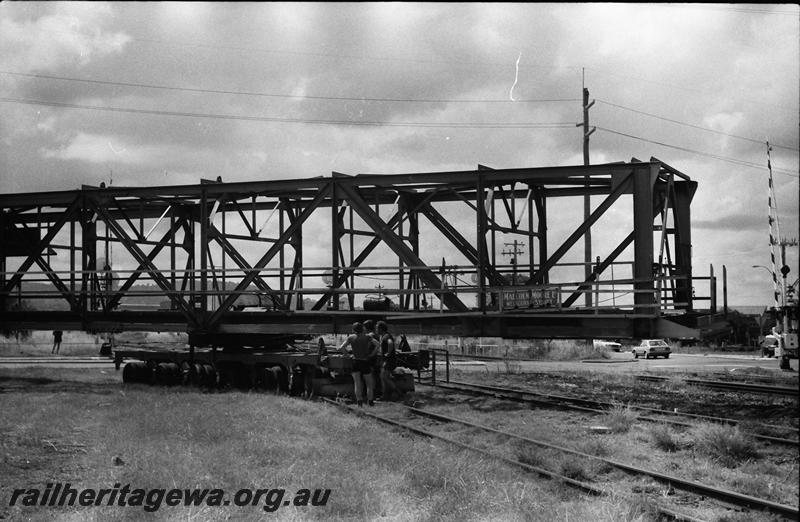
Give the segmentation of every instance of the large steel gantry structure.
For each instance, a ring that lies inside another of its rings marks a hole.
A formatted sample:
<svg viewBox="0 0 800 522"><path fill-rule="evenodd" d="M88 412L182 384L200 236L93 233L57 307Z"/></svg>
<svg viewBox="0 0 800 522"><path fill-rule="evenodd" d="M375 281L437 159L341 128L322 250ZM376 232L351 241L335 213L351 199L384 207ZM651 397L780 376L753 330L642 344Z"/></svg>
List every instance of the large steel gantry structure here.
<svg viewBox="0 0 800 522"><path fill-rule="evenodd" d="M502 169L479 168L470 171L352 176L335 173L330 177L227 183L219 179L194 185L147 187L85 186L78 190L0 195L0 329L188 331L199 343L238 338L242 344L258 345L259 336L282 334L298 335L347 332L352 321L372 315L390 320L396 332L468 336L608 338L691 337L699 311L695 309L694 280L692 273L690 207L697 183L656 158L599 165ZM624 232L618 244L598 245L590 276L585 278L584 263L564 263L565 255L605 215L618 204L613 228ZM554 198L578 198L589 194L599 202L589 216L556 245L547 226L565 217L547 210ZM504 265L497 255L498 237L514 240L513 258ZM556 271L574 265L580 277L559 282ZM581 305L586 294L594 295L594 306ZM621 278L606 277L616 266Z"/></svg>

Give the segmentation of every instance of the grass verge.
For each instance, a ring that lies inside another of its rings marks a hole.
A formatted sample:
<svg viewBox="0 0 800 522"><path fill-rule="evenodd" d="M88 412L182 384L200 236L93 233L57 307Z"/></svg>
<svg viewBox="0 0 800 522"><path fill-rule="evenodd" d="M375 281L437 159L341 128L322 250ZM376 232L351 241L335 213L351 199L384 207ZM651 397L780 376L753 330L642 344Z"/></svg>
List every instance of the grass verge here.
<svg viewBox="0 0 800 522"><path fill-rule="evenodd" d="M57 386L38 369L36 374L5 376L0 429L3 457L0 467L0 518L35 520L263 520L266 515L261 506L164 506L150 513L140 507L100 506L82 507L39 507L8 506L14 488L45 488L46 483L69 482L76 488L112 488L116 483L134 488L221 488L229 496L241 488L280 488L292 493L302 488L332 490L325 507L282 506L269 517L281 520L557 520L631 520L629 505L584 497L557 484L543 482L491 460L422 438L409 436L347 413L329 405L255 393L205 393L185 388L162 388L113 384L113 377L93 369L58 372L70 381ZM35 379L49 380L42 389ZM23 383L18 387L5 387L9 383Z"/></svg>

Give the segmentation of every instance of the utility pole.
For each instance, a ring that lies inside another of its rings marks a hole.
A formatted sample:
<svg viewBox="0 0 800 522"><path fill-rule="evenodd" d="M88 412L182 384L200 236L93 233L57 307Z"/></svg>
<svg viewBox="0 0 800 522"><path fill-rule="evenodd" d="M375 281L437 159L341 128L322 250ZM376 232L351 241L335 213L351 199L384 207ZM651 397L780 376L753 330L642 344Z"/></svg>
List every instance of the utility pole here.
<svg viewBox="0 0 800 522"><path fill-rule="evenodd" d="M589 102L589 91L585 86L584 68L582 70L582 93L583 123L577 125L583 127L583 158L585 167L590 164L589 155L589 137L597 128L589 128L589 110L595 101ZM592 253L591 230L589 226L584 235L584 257L585 281L590 278L592 271ZM588 221L589 216L591 211L590 206L590 197L589 193L590 185L590 177L586 175L584 187L585 188L584 201L584 222ZM591 292L585 292L585 301L586 307L592 307L592 297Z"/></svg>
<svg viewBox="0 0 800 522"><path fill-rule="evenodd" d="M503 250L501 253L502 255L511 257L512 271L512 286L517 284L517 256L524 253L523 246L524 248L524 244L519 242L515 239L512 243L503 243L507 247L511 247L511 250Z"/></svg>

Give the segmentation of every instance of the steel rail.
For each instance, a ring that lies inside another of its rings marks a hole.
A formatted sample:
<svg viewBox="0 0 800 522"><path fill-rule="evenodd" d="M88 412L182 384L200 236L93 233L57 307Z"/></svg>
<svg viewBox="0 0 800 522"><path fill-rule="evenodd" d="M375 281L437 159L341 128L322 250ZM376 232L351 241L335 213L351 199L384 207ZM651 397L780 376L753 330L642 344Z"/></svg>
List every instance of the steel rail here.
<svg viewBox="0 0 800 522"><path fill-rule="evenodd" d="M796 520L800 514L800 510L794 507L724 489L706 485L697 482L634 466L618 461L588 454L580 451L519 435L452 417L425 411L420 409L407 406L408 410L415 414L446 422L453 422L540 446L604 463L626 472L636 475L645 475L662 482L696 494L706 495L728 503L753 509L763 509Z"/></svg>
<svg viewBox="0 0 800 522"><path fill-rule="evenodd" d="M557 480L567 485L580 490L591 495L598 496L609 495L606 490L588 483L576 480L536 466L495 454L483 449L419 428L363 410L347 404L326 398L322 398L323 402L339 407L344 408L353 413L371 418L385 424L436 440L440 440L450 444L485 456L549 479ZM677 521L694 522L702 522L701 520L658 505L657 509L663 514ZM415 412L415 408L407 407L410 411Z"/></svg>
<svg viewBox="0 0 800 522"><path fill-rule="evenodd" d="M497 397L559 407L592 413L607 413L602 409L588 407L590 406L613 407L614 403L540 393L529 391L450 381L450 383L437 383L436 386L447 389L479 393L489 391ZM660 410L653 408L637 406L630 406L631 409L646 411L656 414L684 416L700 420L737 425L740 421L719 417L704 416L695 414L672 412L668 410ZM788 439L759 434L751 433L754 438L772 443L795 446L800 446L800 441L793 439ZM693 425L681 421L641 416L640 419L651 422L662 422L689 428ZM768 425L759 425L762 427L787 431L795 429L791 427ZM541 398L539 399L526 399L515 397L510 394L529 395ZM569 403L583 404L588 406L578 406Z"/></svg>
<svg viewBox="0 0 800 522"><path fill-rule="evenodd" d="M694 379L684 379L682 382L689 384L716 389L723 390L739 391L790 396L796 396L800 395L800 390L795 387L784 387L721 381L713 381ZM645 381L665 381L670 379L669 377L642 375L636 375L637 379Z"/></svg>

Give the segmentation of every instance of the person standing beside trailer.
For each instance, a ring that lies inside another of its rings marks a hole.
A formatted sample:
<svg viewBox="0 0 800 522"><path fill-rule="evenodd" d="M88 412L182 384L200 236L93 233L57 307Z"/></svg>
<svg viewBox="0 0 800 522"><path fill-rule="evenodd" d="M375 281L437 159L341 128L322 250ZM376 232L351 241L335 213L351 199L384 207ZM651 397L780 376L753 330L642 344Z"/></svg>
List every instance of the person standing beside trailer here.
<svg viewBox="0 0 800 522"><path fill-rule="evenodd" d="M59 352L63 334L62 331L53 331L53 347L51 353L58 354Z"/></svg>
<svg viewBox="0 0 800 522"><path fill-rule="evenodd" d="M374 338L370 337L364 333L364 328L362 324L357 322L352 325L353 333L342 344L339 348L340 352L347 353L346 349L349 344L353 358L353 365L352 374L354 385L354 391L358 406L363 406L364 398L364 393L363 386L366 385L366 399L370 406L374 405L374 383L372 374L374 358L380 348L380 343Z"/></svg>
<svg viewBox="0 0 800 522"><path fill-rule="evenodd" d="M387 323L380 320L377 324L377 331L380 341L382 360L383 361L380 376L380 383L384 400L391 400L399 396L399 392L393 378L393 372L397 366L396 348L393 336L389 333Z"/></svg>
<svg viewBox="0 0 800 522"><path fill-rule="evenodd" d="M371 361L373 370L372 371L372 376L374 384L374 392L376 397L382 396L381 379L380 380L382 361L381 350L379 349L375 357ZM375 332L375 322L369 318L363 324L366 335L380 342L380 335Z"/></svg>

